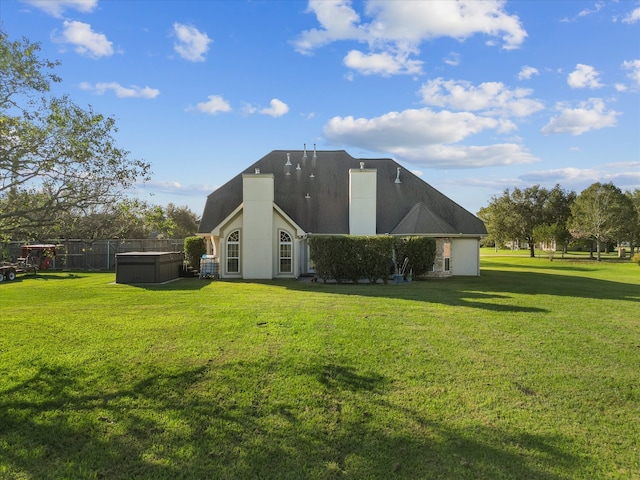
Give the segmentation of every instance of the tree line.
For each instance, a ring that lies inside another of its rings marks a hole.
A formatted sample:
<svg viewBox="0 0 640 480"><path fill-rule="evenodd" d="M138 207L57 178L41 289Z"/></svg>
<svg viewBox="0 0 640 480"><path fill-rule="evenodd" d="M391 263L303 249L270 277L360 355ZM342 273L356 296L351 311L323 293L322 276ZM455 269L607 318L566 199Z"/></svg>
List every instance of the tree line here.
<svg viewBox="0 0 640 480"><path fill-rule="evenodd" d="M137 184L147 181L151 173L151 165L143 160L130 158L129 152L117 146L114 137L117 131L114 119L77 104L67 95L57 96L51 94L51 86L62 81L53 71L60 63L39 58L40 45L25 38L13 41L0 29L0 241L46 239L145 238L152 234L169 238L183 238L197 232L198 218L187 208L170 204L164 207L129 198L127 192Z"/></svg>
<svg viewBox="0 0 640 480"><path fill-rule="evenodd" d="M488 205L479 211L478 215L484 222L489 233L488 240L499 246L515 241L528 243L531 257L535 256L534 247L537 242L555 242L556 246L564 252L574 242L585 241L590 243L597 252L597 260L601 259L601 250L603 246L612 243L629 242L631 255L640 238L640 189L624 192L612 183L596 182L578 194L572 191L563 190L558 184L551 190L536 185L523 189L516 188L512 190L507 189L499 196L493 196Z"/></svg>

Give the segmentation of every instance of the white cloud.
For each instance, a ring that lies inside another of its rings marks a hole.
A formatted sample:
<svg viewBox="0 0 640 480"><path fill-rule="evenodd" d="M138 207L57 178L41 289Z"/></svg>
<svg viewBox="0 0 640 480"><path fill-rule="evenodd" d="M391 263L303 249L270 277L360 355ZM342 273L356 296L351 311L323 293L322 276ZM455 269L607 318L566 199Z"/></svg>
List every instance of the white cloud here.
<svg viewBox="0 0 640 480"><path fill-rule="evenodd" d="M618 187L631 189L640 187L640 170L638 170L638 162L636 162L635 169L631 170L624 166L608 165L604 165L600 168L581 169L572 167L559 169L553 169L541 171L533 171L519 177L520 179L528 183L537 183L549 185L561 184L565 188L574 189L579 192L595 182L612 182Z"/></svg>
<svg viewBox="0 0 640 480"><path fill-rule="evenodd" d="M485 146L476 146L454 145L470 136L488 129L499 130L503 128L503 122L493 118L478 116L468 112L433 111L427 108L388 113L374 118L334 117L324 126L324 135L331 143L347 145L372 151L388 153L407 161L430 167L463 168L473 168L492 165L504 165L534 161L537 159L517 144L500 144Z"/></svg>
<svg viewBox="0 0 640 480"><path fill-rule="evenodd" d="M153 179L138 185L139 190L149 191L158 194L167 194L185 196L202 195L206 195L218 188L218 186L209 184L189 184L187 185L176 181L168 180L153 180Z"/></svg>
<svg viewBox="0 0 640 480"><path fill-rule="evenodd" d="M378 73L385 75L415 73L421 73L422 62L408 57L419 52L418 47L423 41L441 37L451 37L461 41L477 34L483 34L491 38L501 37L503 48L510 49L518 48L527 36L517 16L507 14L503 9L505 2L501 0L490 0L479 2L474 0L446 1L413 1L409 0L383 1L370 0L365 2L364 13L370 20L369 24L361 20L361 16L353 9L351 0L310 0L307 11L315 14L321 27L303 31L294 42L295 49L300 53L309 54L315 49L336 41L353 40L368 44L369 53L351 50L344 60L345 64L366 74Z"/></svg>
<svg viewBox="0 0 640 480"><path fill-rule="evenodd" d="M84 90L93 90L96 94L101 95L105 94L109 90L113 91L118 98L143 98L152 99L157 97L160 93L160 91L147 86L141 87L134 85L127 87L122 86L115 82L102 82L92 85L86 82L82 82L79 87Z"/></svg>
<svg viewBox="0 0 640 480"><path fill-rule="evenodd" d="M63 14L66 9L74 9L83 13L89 13L93 11L97 5L98 0L22 0L22 1L35 7L56 18L62 18Z"/></svg>
<svg viewBox="0 0 640 480"><path fill-rule="evenodd" d="M592 14L597 13L605 6L604 2L600 1L599 1L597 2L596 2L593 8L594 9L584 9L578 13L578 16L583 17L583 16L587 16Z"/></svg>
<svg viewBox="0 0 640 480"><path fill-rule="evenodd" d="M599 72L596 71L593 66L581 64L577 64L575 70L568 75L567 82L571 88L590 88L592 89L602 87L603 85L599 80Z"/></svg>
<svg viewBox="0 0 640 480"><path fill-rule="evenodd" d="M322 28L304 31L294 43L296 50L301 53L308 54L314 49L339 40L366 40L366 32L361 28L356 25L360 20L358 14L352 9L350 0L309 0L307 12L311 13L315 13L316 17Z"/></svg>
<svg viewBox="0 0 640 480"><path fill-rule="evenodd" d="M242 109L242 113L245 115L252 115L257 113L259 114L271 116L275 118L285 115L290 110L287 104L276 98L275 98L270 101L270 106L262 108L258 106L255 106L249 103L244 103Z"/></svg>
<svg viewBox="0 0 640 480"><path fill-rule="evenodd" d="M286 114L290 110L287 104L276 98L275 98L270 101L270 107L261 109L259 111L260 114L268 115L274 117L279 117Z"/></svg>
<svg viewBox="0 0 640 480"><path fill-rule="evenodd" d="M521 80L526 80L530 79L534 75L539 75L539 71L535 68L530 66L524 66L521 70L518 75L518 79Z"/></svg>
<svg viewBox="0 0 640 480"><path fill-rule="evenodd" d="M551 182L559 183L560 178L563 184L571 184L587 182L596 178L600 172L592 169L582 169L571 167L545 170L528 172L528 173L520 176L521 179L532 182L544 183Z"/></svg>
<svg viewBox="0 0 640 480"><path fill-rule="evenodd" d="M640 7L637 7L631 12L624 17L623 16L622 22L632 24L637 22L640 21Z"/></svg>
<svg viewBox="0 0 640 480"><path fill-rule="evenodd" d="M445 145L434 145L423 148L407 149L400 147L392 153L408 161L431 167L442 168L453 168L457 169L478 168L532 163L539 160L520 145L510 143L481 146Z"/></svg>
<svg viewBox="0 0 640 480"><path fill-rule="evenodd" d="M632 79L636 87L640 87L640 59L629 61L624 61L622 66L625 70L629 70L628 77Z"/></svg>
<svg viewBox="0 0 640 480"><path fill-rule="evenodd" d="M352 50L346 56L343 61L346 66L365 75L378 74L385 76L400 74L414 74L421 73L423 61L410 60L407 53L403 53L395 54L391 52L386 52L365 54L357 50Z"/></svg>
<svg viewBox="0 0 640 480"><path fill-rule="evenodd" d="M65 21L63 23L64 28L61 37L54 37L54 40L61 43L68 43L74 45L77 53L94 58L113 55L114 51L112 44L104 34L92 31L90 24L77 21Z"/></svg>
<svg viewBox="0 0 640 480"><path fill-rule="evenodd" d="M421 41L441 37L451 37L461 41L477 34L483 34L494 38L499 37L504 41L503 48L507 49L518 48L527 36L517 16L507 14L503 9L505 2L500 0L492 0L480 2L474 0L417 2L412 0L402 0L393 2L369 1L366 5L366 13L374 19L367 27L371 38L378 40L380 39L417 44Z"/></svg>
<svg viewBox="0 0 640 480"><path fill-rule="evenodd" d="M174 49L183 59L194 62L200 62L205 60L205 56L209 48L209 44L213 41L205 33L201 32L193 26L177 23L173 24L175 37L177 37L177 41L174 45Z"/></svg>
<svg viewBox="0 0 640 480"><path fill-rule="evenodd" d="M493 118L482 117L466 112L457 113L446 111L435 112L426 107L422 109L410 109L399 112L391 112L372 119L348 117L334 117L324 126L324 133L333 143L356 145L372 150L387 151L400 145L406 145L412 147L419 147L436 144L458 142L470 135L478 133L486 129L493 129L499 127L499 122Z"/></svg>
<svg viewBox="0 0 640 480"><path fill-rule="evenodd" d="M456 110L479 111L489 115L495 115L524 117L543 109L544 105L539 101L528 97L532 94L532 90L523 88L510 89L501 82L485 82L475 86L466 81L445 80L441 78L437 78L422 85L420 92L424 103L441 107L452 108Z"/></svg>
<svg viewBox="0 0 640 480"><path fill-rule="evenodd" d="M617 117L619 113L613 110L606 111L604 101L598 98L594 98L585 102L581 102L577 108L571 108L564 104L558 104L557 109L561 112L558 116L552 117L548 123L542 128L541 132L546 135L553 134L568 133L575 136L580 135L589 131L615 126L617 122Z"/></svg>
<svg viewBox="0 0 640 480"><path fill-rule="evenodd" d="M460 54L459 54L455 52L451 52L447 57L443 59L444 63L451 66L458 66L460 63Z"/></svg>
<svg viewBox="0 0 640 480"><path fill-rule="evenodd" d="M230 105L222 96L216 95L208 96L207 102L202 102L197 104L196 109L204 113L210 114L214 115L221 112L228 112L232 110Z"/></svg>

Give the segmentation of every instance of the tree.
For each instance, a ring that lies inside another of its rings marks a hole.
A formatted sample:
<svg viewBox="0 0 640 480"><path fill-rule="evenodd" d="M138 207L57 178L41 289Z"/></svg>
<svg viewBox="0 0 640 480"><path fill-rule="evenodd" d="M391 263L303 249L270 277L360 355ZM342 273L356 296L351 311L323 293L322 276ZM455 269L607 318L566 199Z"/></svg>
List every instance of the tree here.
<svg viewBox="0 0 640 480"><path fill-rule="evenodd" d="M555 223L553 224L544 224L536 225L533 232L534 236L538 242L543 242L547 243L547 253L550 260L553 260L553 255L556 248L553 244L554 240L557 246L558 243L556 239L561 235L560 233L561 229L566 228Z"/></svg>
<svg viewBox="0 0 640 480"><path fill-rule="evenodd" d="M576 192L563 190L557 184L550 192L545 206L548 224L552 226L553 237L552 239L561 250L563 257L572 238L571 232L569 230L568 223L571 216L571 206L576 198ZM539 238L534 234L537 241L544 241L547 239Z"/></svg>
<svg viewBox="0 0 640 480"><path fill-rule="evenodd" d="M0 31L0 229L5 237L26 233L47 226L55 225L61 215L76 211L87 211L118 202L124 197L124 191L138 181L148 179L150 165L140 160L130 160L128 152L117 147L113 137L117 130L114 119L75 105L68 96L56 97L49 95L50 84L61 80L50 71L59 63L40 59L37 54L40 47L26 39L10 42L5 32Z"/></svg>
<svg viewBox="0 0 640 480"><path fill-rule="evenodd" d="M507 188L500 197L492 197L489 205L480 209L477 216L484 222L488 232L488 237L495 242L496 248L505 244L506 242L516 240L517 230L515 223L517 222L512 215L513 208L510 194Z"/></svg>
<svg viewBox="0 0 640 480"><path fill-rule="evenodd" d="M579 194L572 206L572 218L570 222L570 230L575 238L586 238L594 240L596 244L597 260L601 261L601 243L620 239L626 235L625 228L625 223L628 219L633 218L633 204L622 192L622 191L611 183L604 184L596 182Z"/></svg>
<svg viewBox="0 0 640 480"><path fill-rule="evenodd" d="M633 206L633 209L635 214L629 219L628 224L630 248L630 255L633 256L635 248L640 242L640 189L636 189L632 192L626 192L625 194Z"/></svg>
<svg viewBox="0 0 640 480"><path fill-rule="evenodd" d="M172 232L173 238L184 238L197 234L199 222L197 215L186 206L176 206L172 203L169 203L165 209L167 217L172 220L174 227Z"/></svg>
<svg viewBox="0 0 640 480"><path fill-rule="evenodd" d="M531 257L535 256L535 242L540 241L548 241L549 239L536 237L536 227L547 225L554 225L554 240L561 245L566 245L570 237L568 230L563 227L570 215L570 206L575 197L575 193L571 192L567 193L557 185L551 190L535 185L524 189L515 188L512 192L505 190L501 196L492 198L489 205L480 210L478 215L485 223L489 234L497 244L509 241L522 241L528 243ZM538 232L548 233L548 229L546 230L539 228Z"/></svg>
<svg viewBox="0 0 640 480"><path fill-rule="evenodd" d="M150 232L145 222L144 215L148 207L145 202L126 198L116 203L105 205L98 209L94 208L88 211L79 211L75 209L70 212L65 212L53 229L49 229L50 233L38 235L42 239L77 239L90 240L117 238L146 238Z"/></svg>

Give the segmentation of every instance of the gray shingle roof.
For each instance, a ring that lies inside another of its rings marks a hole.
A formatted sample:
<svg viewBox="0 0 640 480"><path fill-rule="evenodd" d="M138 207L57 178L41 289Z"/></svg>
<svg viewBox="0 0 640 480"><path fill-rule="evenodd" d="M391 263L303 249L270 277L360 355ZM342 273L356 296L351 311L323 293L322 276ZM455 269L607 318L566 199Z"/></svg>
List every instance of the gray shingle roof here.
<svg viewBox="0 0 640 480"><path fill-rule="evenodd" d="M303 151L275 150L266 155L208 196L200 225L200 233L209 233L242 203L242 173L253 173L257 168L262 173L272 173L274 177L274 202L307 233L324 234L349 234L349 168L360 168L360 162L364 162L366 168L377 168L377 233L442 235L447 234L483 235L487 233L482 221L409 171L401 168L400 183L395 183L397 168L401 166L392 159L356 159L343 150L335 151L318 151L315 159L312 151L307 151L307 158L303 159ZM289 152L292 166L285 166Z"/></svg>

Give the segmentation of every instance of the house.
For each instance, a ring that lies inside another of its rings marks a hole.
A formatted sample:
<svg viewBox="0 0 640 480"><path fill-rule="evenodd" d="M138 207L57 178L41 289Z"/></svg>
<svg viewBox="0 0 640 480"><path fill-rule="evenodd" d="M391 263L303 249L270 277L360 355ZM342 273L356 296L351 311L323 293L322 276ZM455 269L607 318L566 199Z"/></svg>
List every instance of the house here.
<svg viewBox="0 0 640 480"><path fill-rule="evenodd" d="M358 235L427 236L436 238L436 257L433 276L466 275L479 276L479 245L481 237L487 233L482 221L391 159L356 159L343 150L307 152L306 145L303 151L273 150L208 196L200 223L199 234L206 238L207 252L220 260L219 274L221 278L265 279L294 278L313 273L313 265L309 257L308 238L319 235Z"/></svg>

